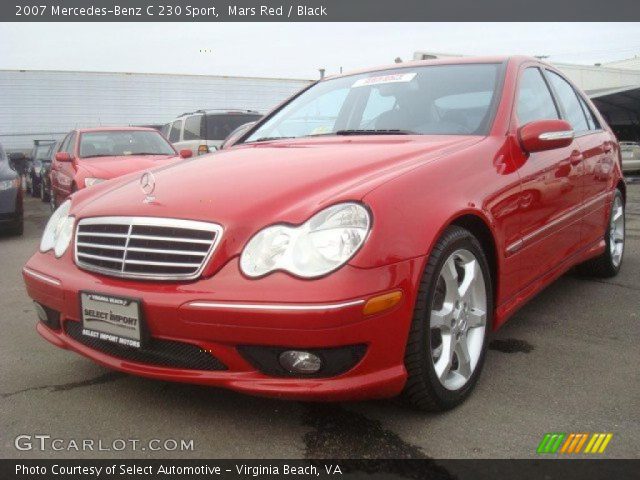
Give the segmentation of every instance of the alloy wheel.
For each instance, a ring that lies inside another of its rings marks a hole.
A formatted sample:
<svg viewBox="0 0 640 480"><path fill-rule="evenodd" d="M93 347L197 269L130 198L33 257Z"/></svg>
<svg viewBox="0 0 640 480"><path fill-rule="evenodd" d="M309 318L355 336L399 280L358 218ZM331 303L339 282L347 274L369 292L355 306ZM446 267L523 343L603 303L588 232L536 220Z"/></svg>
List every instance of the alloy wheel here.
<svg viewBox="0 0 640 480"><path fill-rule="evenodd" d="M459 390L470 380L481 356L487 321L487 294L483 272L475 255L466 249L459 249L452 253L444 263L440 271L430 315L430 357L440 383L448 390Z"/></svg>
<svg viewBox="0 0 640 480"><path fill-rule="evenodd" d="M616 268L620 265L624 249L625 232L624 217L624 207L620 196L615 196L611 217L609 233L609 244L611 256L611 260Z"/></svg>

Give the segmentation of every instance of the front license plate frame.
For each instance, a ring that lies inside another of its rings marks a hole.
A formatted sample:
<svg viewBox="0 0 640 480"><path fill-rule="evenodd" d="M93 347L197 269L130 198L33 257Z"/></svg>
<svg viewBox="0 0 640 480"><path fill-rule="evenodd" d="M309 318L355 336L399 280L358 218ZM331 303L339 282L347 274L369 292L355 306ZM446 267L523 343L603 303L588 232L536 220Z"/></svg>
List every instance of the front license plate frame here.
<svg viewBox="0 0 640 480"><path fill-rule="evenodd" d="M82 327L82 334L87 337L110 342L120 346L138 349L142 348L148 339L146 327L142 312L142 299L119 296L92 291L79 291L80 314Z"/></svg>

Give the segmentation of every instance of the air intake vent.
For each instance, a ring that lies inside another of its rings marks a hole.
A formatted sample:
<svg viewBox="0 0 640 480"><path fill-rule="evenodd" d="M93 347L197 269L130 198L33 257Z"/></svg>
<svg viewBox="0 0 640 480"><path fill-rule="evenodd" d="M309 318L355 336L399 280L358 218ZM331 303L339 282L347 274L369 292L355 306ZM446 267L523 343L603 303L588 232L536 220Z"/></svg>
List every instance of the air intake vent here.
<svg viewBox="0 0 640 480"><path fill-rule="evenodd" d="M80 220L76 232L75 255L77 265L84 269L119 277L155 280L184 280L197 278L219 242L222 234L222 227L216 224L186 220L149 217L95 217Z"/></svg>

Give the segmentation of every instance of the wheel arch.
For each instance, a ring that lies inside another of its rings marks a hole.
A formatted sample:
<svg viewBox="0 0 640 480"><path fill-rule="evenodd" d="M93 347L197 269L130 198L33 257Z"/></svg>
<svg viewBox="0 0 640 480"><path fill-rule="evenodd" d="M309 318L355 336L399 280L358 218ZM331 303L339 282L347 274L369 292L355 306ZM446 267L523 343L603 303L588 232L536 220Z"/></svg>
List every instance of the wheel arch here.
<svg viewBox="0 0 640 480"><path fill-rule="evenodd" d="M491 228L484 218L479 215L471 213L465 213L452 220L449 225L455 225L466 229L472 233L478 240L481 245L489 263L491 277L493 301L495 306L497 299L497 289L499 268L498 261L497 247L494 234Z"/></svg>

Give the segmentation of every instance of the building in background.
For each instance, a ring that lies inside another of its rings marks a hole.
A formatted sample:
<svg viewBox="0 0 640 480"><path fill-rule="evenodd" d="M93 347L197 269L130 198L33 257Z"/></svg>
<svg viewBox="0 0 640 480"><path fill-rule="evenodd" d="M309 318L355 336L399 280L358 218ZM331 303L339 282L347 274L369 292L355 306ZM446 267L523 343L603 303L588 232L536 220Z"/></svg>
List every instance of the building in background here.
<svg viewBox="0 0 640 480"><path fill-rule="evenodd" d="M620 140L627 141L640 141L640 57L636 57L630 59L594 65L581 65L551 62L568 77L590 97L611 126ZM421 60L463 56L461 55L421 51L416 51L413 56L414 60Z"/></svg>
<svg viewBox="0 0 640 480"><path fill-rule="evenodd" d="M121 73L58 71L0 70L0 143L8 150L30 150L34 139L61 139L70 129L100 126L142 125L159 125L169 122L184 112L202 109L231 109L254 110L265 113L296 92L309 84L311 80L219 76Z"/></svg>

